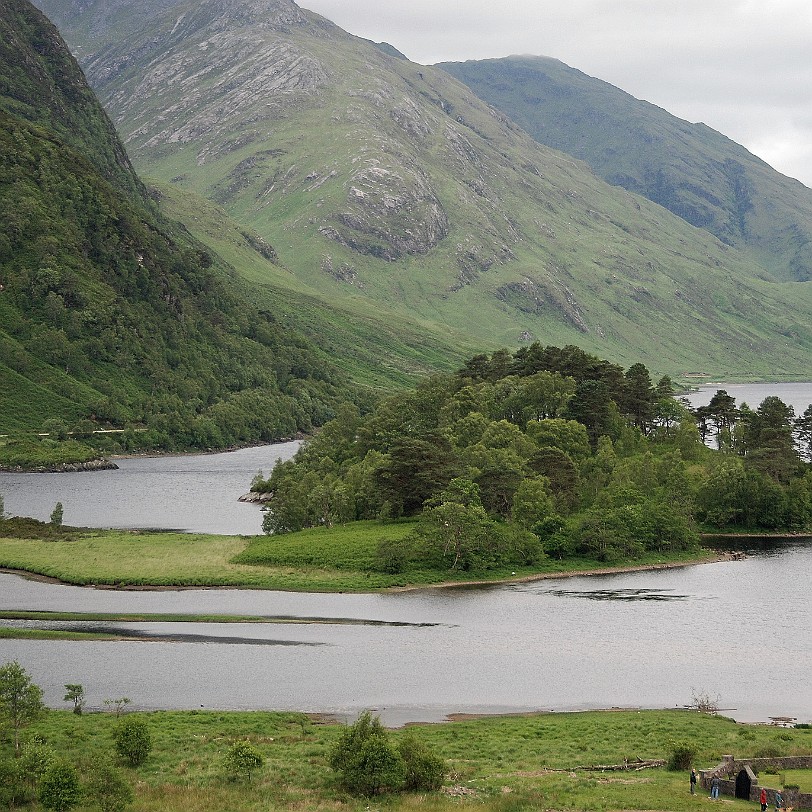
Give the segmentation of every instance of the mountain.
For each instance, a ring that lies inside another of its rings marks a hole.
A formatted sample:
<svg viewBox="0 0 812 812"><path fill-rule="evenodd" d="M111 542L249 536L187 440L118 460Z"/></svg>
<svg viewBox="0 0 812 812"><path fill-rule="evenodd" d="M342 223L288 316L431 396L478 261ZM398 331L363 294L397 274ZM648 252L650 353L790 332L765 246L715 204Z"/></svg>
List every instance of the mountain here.
<svg viewBox="0 0 812 812"><path fill-rule="evenodd" d="M470 87L482 99L502 111L540 142L583 160L606 181L649 198L695 226L707 230L725 243L751 252L757 261L779 280L812 280L812 190L797 181L782 175L747 150L704 124L691 124L650 103L639 100L617 88L548 57L514 56L506 58L437 65Z"/></svg>
<svg viewBox="0 0 812 812"><path fill-rule="evenodd" d="M217 257L179 225L162 217L133 170L112 125L55 28L26 0L0 0L0 259L0 433L39 430L49 417L88 428L138 422L148 430L148 440L172 446L214 446L287 437L329 417L333 404L348 393L317 349L276 315L249 304L247 286Z"/></svg>
<svg viewBox="0 0 812 812"><path fill-rule="evenodd" d="M201 196L221 206L232 219L276 248L278 268L265 281L328 304L443 338L450 346L475 345L485 350L529 341L576 345L626 364L641 360L658 373L704 372L715 376L807 376L812 354L811 285L779 283L751 253L727 244L638 195L605 183L581 162L539 143L443 70L413 64L285 0L170 0L132 4L123 0L39 0L67 37L115 124L136 167L179 201ZM202 240L210 240L189 214L185 224ZM254 274L251 282L259 292L264 282ZM252 274L237 262L237 271L247 278Z"/></svg>

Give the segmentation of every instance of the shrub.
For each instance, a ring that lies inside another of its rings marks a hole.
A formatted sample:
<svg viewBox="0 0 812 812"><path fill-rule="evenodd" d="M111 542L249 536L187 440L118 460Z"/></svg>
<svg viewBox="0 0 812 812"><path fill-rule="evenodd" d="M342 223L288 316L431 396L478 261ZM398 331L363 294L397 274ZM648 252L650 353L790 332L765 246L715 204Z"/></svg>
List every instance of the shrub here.
<svg viewBox="0 0 812 812"><path fill-rule="evenodd" d="M38 736L32 736L30 740L24 744L19 761L19 767L26 780L32 785L42 778L50 765L55 759L55 754L52 748L48 745Z"/></svg>
<svg viewBox="0 0 812 812"><path fill-rule="evenodd" d="M34 797L29 787L23 779L22 772L18 759L10 758L0 758L0 808L12 809L14 806L33 801Z"/></svg>
<svg viewBox="0 0 812 812"><path fill-rule="evenodd" d="M339 773L342 785L352 793L366 796L400 790L405 784L405 766L402 758L389 743L387 734L381 725L378 717L373 717L365 710L354 724L344 730L331 751L329 762L332 769Z"/></svg>
<svg viewBox="0 0 812 812"><path fill-rule="evenodd" d="M87 785L88 795L103 812L119 812L135 799L133 791L123 774L111 764L102 763L93 767Z"/></svg>
<svg viewBox="0 0 812 812"><path fill-rule="evenodd" d="M405 766L405 789L417 791L436 791L442 784L445 774L445 765L442 759L426 745L415 738L414 734L406 733L401 739L398 745L398 750Z"/></svg>
<svg viewBox="0 0 812 812"><path fill-rule="evenodd" d="M61 502L57 502L50 516L50 524L57 529L62 528L64 512L63 506Z"/></svg>
<svg viewBox="0 0 812 812"><path fill-rule="evenodd" d="M136 767L144 763L152 747L151 738L146 722L142 719L134 716L127 716L120 722L115 731L114 735L116 752L132 767Z"/></svg>
<svg viewBox="0 0 812 812"><path fill-rule="evenodd" d="M73 766L63 761L52 761L41 778L39 790L39 799L42 806L47 809L63 812L79 804L82 799L78 776Z"/></svg>
<svg viewBox="0 0 812 812"><path fill-rule="evenodd" d="M680 771L690 769L696 758L696 751L687 744L680 744L675 747L671 754L668 764L668 769L674 771Z"/></svg>
<svg viewBox="0 0 812 812"><path fill-rule="evenodd" d="M227 773L232 780L243 777L250 781L251 773L263 766L264 760L260 752L248 741L238 741L231 746L224 757L224 766Z"/></svg>

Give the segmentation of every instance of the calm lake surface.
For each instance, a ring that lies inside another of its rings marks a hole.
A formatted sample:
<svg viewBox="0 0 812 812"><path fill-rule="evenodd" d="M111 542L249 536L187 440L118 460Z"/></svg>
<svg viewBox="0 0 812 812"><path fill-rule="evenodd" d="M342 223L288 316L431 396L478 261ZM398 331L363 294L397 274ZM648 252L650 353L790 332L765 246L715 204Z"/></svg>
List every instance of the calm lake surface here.
<svg viewBox="0 0 812 812"><path fill-rule="evenodd" d="M694 408L707 405L718 390L723 389L732 397L736 398L736 406L741 406L744 402L754 411L767 396L777 396L788 405L794 408L796 416L800 416L812 403L812 382L797 383L741 384L722 383L703 385L695 391L688 394L688 400Z"/></svg>
<svg viewBox="0 0 812 812"><path fill-rule="evenodd" d="M214 454L170 455L116 459L119 470L50 474L16 474L0 473L0 493L4 495L6 512L15 515L28 516L47 521L57 501L63 504L65 525L84 527L150 529L156 528L230 535L255 535L261 533L262 513L258 505L238 502L239 497L249 491L251 481L260 469L266 476L277 461L290 459L300 446L299 440Z"/></svg>
<svg viewBox="0 0 812 812"><path fill-rule="evenodd" d="M44 689L49 705L63 706L64 683L83 683L90 706L102 707L104 700L127 696L137 708L290 709L330 713L346 720L364 708L374 709L387 724L442 720L448 713L586 709L609 707L674 707L689 704L698 691L717 697L726 715L745 721L762 721L771 716L792 716L803 722L812 722L812 539L778 544L745 560L658 571L561 579L481 588L437 589L387 594L335 595L233 590L197 590L158 592L117 592L39 583L0 573L0 608L118 612L243 613L292 619L322 619L320 623L197 624L103 624L103 628L140 633L152 642L0 641L0 660L17 659Z"/></svg>

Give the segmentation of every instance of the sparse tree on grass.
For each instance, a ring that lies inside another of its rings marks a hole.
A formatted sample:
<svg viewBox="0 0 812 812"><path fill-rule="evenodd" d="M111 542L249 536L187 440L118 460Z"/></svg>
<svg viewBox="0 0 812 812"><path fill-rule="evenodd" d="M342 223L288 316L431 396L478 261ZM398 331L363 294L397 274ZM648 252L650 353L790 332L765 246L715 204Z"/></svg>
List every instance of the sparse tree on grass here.
<svg viewBox="0 0 812 812"><path fill-rule="evenodd" d="M692 703L691 707L695 708L698 712L714 715L718 714L720 697L718 695L714 698L706 691L702 689L700 690L692 689Z"/></svg>
<svg viewBox="0 0 812 812"><path fill-rule="evenodd" d="M53 527L57 529L61 529L63 521L63 506L61 502L57 502L50 516L50 522Z"/></svg>
<svg viewBox="0 0 812 812"><path fill-rule="evenodd" d="M695 749L686 744L679 744L674 748L669 759L668 765L668 769L672 771L682 771L689 770L695 762L696 757L696 753Z"/></svg>
<svg viewBox="0 0 812 812"><path fill-rule="evenodd" d="M117 717L121 715L125 706L130 704L131 700L127 697L122 697L117 699L108 699L104 700L104 705L108 707L114 707L114 711Z"/></svg>
<svg viewBox="0 0 812 812"><path fill-rule="evenodd" d="M381 725L378 717L374 717L366 710L354 724L345 729L332 749L329 761L331 768L339 774L342 785L351 793L368 796L399 790L403 786L405 778L405 765L398 752L389 744L387 732Z"/></svg>
<svg viewBox="0 0 812 812"><path fill-rule="evenodd" d="M264 759L256 747L246 740L235 742L229 749L224 758L224 767L229 777L233 780L244 778L250 781L252 772L259 770L264 765Z"/></svg>
<svg viewBox="0 0 812 812"><path fill-rule="evenodd" d="M21 729L44 713L45 707L42 698L42 690L31 681L30 677L17 661L11 661L0 668L0 718L7 720L14 731L14 740L15 754L20 755L20 740L19 736Z"/></svg>
<svg viewBox="0 0 812 812"><path fill-rule="evenodd" d="M417 739L411 731L403 735L398 744L398 751L405 765L405 780L404 789L414 791L437 791L442 784L445 774L445 765L443 759L422 742Z"/></svg>
<svg viewBox="0 0 812 812"><path fill-rule="evenodd" d="M81 684L65 684L66 693L62 700L68 702L73 702L73 713L78 715L82 714L85 698L83 687Z"/></svg>

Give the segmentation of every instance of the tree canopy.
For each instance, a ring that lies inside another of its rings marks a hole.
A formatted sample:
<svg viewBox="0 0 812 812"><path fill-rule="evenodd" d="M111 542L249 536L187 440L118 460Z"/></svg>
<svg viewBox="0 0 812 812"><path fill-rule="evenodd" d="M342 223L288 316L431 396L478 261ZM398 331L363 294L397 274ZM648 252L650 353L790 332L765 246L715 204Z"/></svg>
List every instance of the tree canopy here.
<svg viewBox="0 0 812 812"><path fill-rule="evenodd" d="M511 355L506 351L473 357L455 374L430 378L413 390L387 398L366 415L348 408L303 447L295 459L279 466L256 488L272 492L264 528L275 533L368 519L418 518L415 533L395 551L389 544L380 557L386 571L409 566L470 570L537 563L546 556L582 556L605 561L690 548L698 543L700 527L797 528L808 526L812 517L812 474L799 455L808 448L809 416L795 422L791 408L770 397L753 412L720 390L707 407L693 412L675 396L669 378L653 385L647 368L639 362L626 371L574 348L529 346ZM715 451L703 443L703 438L717 446Z"/></svg>

